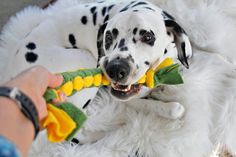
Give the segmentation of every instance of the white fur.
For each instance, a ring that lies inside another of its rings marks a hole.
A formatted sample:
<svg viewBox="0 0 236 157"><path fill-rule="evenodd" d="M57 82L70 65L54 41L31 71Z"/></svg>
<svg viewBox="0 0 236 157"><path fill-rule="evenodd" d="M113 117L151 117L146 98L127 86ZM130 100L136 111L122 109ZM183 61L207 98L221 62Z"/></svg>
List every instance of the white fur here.
<svg viewBox="0 0 236 157"><path fill-rule="evenodd" d="M82 156L87 157L98 156L105 157L118 156L120 157L135 156L136 151L139 150L139 154L145 157L154 157L158 156L171 157L198 157L209 156L217 143L225 144L232 153L236 154L236 106L235 65L227 61L235 62L235 18L236 12L234 8L236 3L232 0L214 2L214 1L193 0L189 1L179 0L152 0L174 15L184 28L192 41L194 55L189 70L183 69L184 84L179 86L166 86L163 91L154 91L152 94L153 98L157 98L162 101L170 101L179 102L184 105L186 112L182 119L172 120L159 117L150 109L148 104L143 105L137 102L137 107L134 105L124 104L111 99L105 91L101 91L92 104L87 107L90 113L89 118L82 132L88 137L83 140L92 139L96 139L99 141L92 143L87 143L81 146L79 145L72 147L69 143L59 144L51 144L46 141L44 135L36 141L32 149L30 156L40 157L39 156L71 157ZM50 10L63 9L71 6L79 1L68 0L66 1L60 1L44 12L36 8L30 8L19 15L17 19L12 19L10 23L6 26L1 38L8 42L6 47L1 47L1 69L8 59L14 54L7 55L7 50L10 50L18 40L25 36L24 32L28 30L43 19L46 14L50 14ZM32 25L24 26L25 21L31 21ZM7 69L3 68L1 75ZM72 66L76 67L76 63Z"/></svg>

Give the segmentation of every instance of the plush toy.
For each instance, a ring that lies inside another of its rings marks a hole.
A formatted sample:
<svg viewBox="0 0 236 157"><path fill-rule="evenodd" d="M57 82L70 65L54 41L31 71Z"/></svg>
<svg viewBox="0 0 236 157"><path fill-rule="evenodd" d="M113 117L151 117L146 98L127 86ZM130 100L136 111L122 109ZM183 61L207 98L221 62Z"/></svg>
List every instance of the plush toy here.
<svg viewBox="0 0 236 157"><path fill-rule="evenodd" d="M71 140L76 132L81 128L86 119L86 115L84 113L71 103L67 102L58 104L53 104L53 100L60 98L58 93L63 92L68 97L74 94L78 91L84 88L104 86L111 84L102 73L102 69L98 68L92 69L81 69L76 71L60 73L65 78L61 86L55 89L48 89L45 93L44 97L47 103L48 114L47 118L43 121L43 125L47 130L48 135L48 139L53 142L59 142L65 140ZM162 62L154 69L149 69L146 73L137 83L142 84L150 88L153 88L165 84L170 85L174 85L183 83L182 77L179 73L179 64L175 64L171 58L167 58Z"/></svg>

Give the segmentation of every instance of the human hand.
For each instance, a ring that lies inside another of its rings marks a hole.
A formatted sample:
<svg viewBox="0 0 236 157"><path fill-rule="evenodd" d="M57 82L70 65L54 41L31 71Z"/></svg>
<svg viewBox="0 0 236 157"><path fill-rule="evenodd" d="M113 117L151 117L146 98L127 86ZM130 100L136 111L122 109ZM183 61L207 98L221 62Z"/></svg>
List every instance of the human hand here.
<svg viewBox="0 0 236 157"><path fill-rule="evenodd" d="M43 97L44 93L48 87L54 88L58 86L62 83L63 79L63 77L59 75L55 75L51 74L48 70L41 66L36 66L34 67L29 69L16 76L14 79L6 83L5 86L13 87L17 87L18 88L29 97L30 97L34 104L38 112L39 119L40 121L44 119L47 115L47 110L46 103Z"/></svg>

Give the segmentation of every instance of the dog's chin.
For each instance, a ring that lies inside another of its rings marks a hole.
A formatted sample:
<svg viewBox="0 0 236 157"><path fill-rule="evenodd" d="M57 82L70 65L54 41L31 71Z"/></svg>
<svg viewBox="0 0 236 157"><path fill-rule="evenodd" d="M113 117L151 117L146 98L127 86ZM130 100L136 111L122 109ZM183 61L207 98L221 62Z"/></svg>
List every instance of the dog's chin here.
<svg viewBox="0 0 236 157"><path fill-rule="evenodd" d="M139 93L140 90L142 85L138 84L126 85L120 85L116 83L112 83L110 90L111 95L118 99L118 100L123 101L127 101Z"/></svg>

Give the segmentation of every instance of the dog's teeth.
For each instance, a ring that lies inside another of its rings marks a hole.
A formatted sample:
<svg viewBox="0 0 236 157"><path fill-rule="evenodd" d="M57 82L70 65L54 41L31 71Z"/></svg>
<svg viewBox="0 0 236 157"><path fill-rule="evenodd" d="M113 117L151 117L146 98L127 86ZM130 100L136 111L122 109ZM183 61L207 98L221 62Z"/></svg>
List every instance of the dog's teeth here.
<svg viewBox="0 0 236 157"><path fill-rule="evenodd" d="M124 89L124 92L126 92L130 91L131 87L131 85L128 85L128 87Z"/></svg>
<svg viewBox="0 0 236 157"><path fill-rule="evenodd" d="M112 88L114 88L115 90L116 86L112 83L111 84Z"/></svg>
<svg viewBox="0 0 236 157"><path fill-rule="evenodd" d="M113 89L118 90L116 91L129 92L131 89L132 85L129 85L125 88L119 88L119 85L115 84L117 83L112 83L111 85Z"/></svg>
<svg viewBox="0 0 236 157"><path fill-rule="evenodd" d="M131 85L128 85L127 89L130 90L131 89Z"/></svg>
<svg viewBox="0 0 236 157"><path fill-rule="evenodd" d="M127 92L128 91L127 88L122 90L123 92Z"/></svg>

